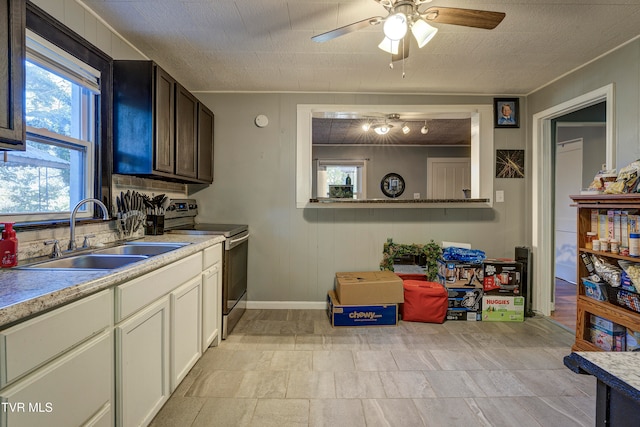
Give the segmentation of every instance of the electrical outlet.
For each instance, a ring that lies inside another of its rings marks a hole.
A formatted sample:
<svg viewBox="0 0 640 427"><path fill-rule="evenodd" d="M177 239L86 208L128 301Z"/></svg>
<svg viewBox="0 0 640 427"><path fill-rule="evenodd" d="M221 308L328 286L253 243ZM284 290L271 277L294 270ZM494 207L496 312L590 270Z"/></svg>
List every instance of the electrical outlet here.
<svg viewBox="0 0 640 427"><path fill-rule="evenodd" d="M500 203L504 202L504 191L502 190L497 190L495 194L495 201L496 203Z"/></svg>
<svg viewBox="0 0 640 427"><path fill-rule="evenodd" d="M416 199L420 199L420 193L413 193L413 198Z"/></svg>

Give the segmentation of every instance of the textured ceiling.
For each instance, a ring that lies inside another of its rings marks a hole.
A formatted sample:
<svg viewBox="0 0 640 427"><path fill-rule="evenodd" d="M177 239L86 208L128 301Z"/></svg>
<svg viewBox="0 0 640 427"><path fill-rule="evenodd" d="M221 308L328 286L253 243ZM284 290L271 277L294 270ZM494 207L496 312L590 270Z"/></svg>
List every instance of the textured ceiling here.
<svg viewBox="0 0 640 427"><path fill-rule="evenodd" d="M406 77L402 78L402 65L389 69L389 55L376 48L382 38L382 27L378 25L323 43L311 42L312 36L373 16L386 16L386 10L374 0L193 0L83 0L85 4L148 57L159 63L191 91L294 91L404 93L447 93L524 95L636 37L640 28L640 0L537 0L522 2L507 0L435 0L423 6L461 7L506 12L506 19L492 31L444 24L433 24L440 30L435 38L421 50L412 45L410 56L403 66Z"/></svg>
<svg viewBox="0 0 640 427"><path fill-rule="evenodd" d="M364 122L371 124L382 124L384 120L317 118L312 119L312 144L317 145L325 144L330 145L383 145L392 144L396 146L400 145L443 146L471 146L471 119L439 119L426 121L428 130L427 134L421 134L421 128L425 125L425 121L411 121L395 120L388 123L393 126L387 135L382 136L375 133L372 127L366 132L361 128ZM401 129L405 123L410 129L409 134L404 134Z"/></svg>

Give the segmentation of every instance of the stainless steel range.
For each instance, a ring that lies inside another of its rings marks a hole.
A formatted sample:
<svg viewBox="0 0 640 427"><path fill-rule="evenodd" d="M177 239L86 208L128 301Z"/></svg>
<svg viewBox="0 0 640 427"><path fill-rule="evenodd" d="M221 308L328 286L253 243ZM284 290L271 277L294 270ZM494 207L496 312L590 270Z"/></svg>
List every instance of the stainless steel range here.
<svg viewBox="0 0 640 427"><path fill-rule="evenodd" d="M198 223L194 220L197 214L197 202L193 199L172 199L167 207L165 215L165 230L172 233L181 234L203 234L222 235L226 238L224 246L222 285L222 339L226 339L239 320L246 309L247 285L248 242L249 236L248 225L232 224Z"/></svg>

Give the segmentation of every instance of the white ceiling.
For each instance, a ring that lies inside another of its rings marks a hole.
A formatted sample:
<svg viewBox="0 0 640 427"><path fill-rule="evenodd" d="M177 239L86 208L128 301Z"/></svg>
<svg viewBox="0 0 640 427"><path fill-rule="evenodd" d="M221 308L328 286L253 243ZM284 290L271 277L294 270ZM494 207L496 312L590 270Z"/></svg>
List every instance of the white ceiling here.
<svg viewBox="0 0 640 427"><path fill-rule="evenodd" d="M524 95L640 35L640 0L543 0L523 1L501 0L434 0L420 9L432 6L469 8L505 12L507 17L493 31L442 24L432 24L440 29L435 38L421 50L412 44L410 55L404 66L406 77L402 79L402 65L397 63L393 70L389 68L389 55L377 48L382 38L382 26L378 25L323 43L311 42L312 36L373 16L386 16L386 10L374 0L83 0L85 4L148 57L157 62L191 91L224 91L408 93L442 93Z"/></svg>

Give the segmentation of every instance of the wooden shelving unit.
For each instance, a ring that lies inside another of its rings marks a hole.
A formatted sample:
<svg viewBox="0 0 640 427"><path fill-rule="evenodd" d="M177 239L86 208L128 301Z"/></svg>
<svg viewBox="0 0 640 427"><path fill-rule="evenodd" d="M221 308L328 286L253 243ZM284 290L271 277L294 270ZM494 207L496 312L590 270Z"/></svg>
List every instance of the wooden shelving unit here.
<svg viewBox="0 0 640 427"><path fill-rule="evenodd" d="M609 252L600 252L585 248L585 240L586 232L591 231L591 211L595 209L604 211L609 210L623 210L633 214L640 214L640 194L625 194L621 195L582 195L570 196L577 208L577 235L578 256L577 281L578 285L577 306L576 338L572 351L603 351L589 341L590 314L592 314L605 318L635 331L640 331L640 313L618 306L606 301L598 301L585 295L584 287L580 278L588 276L587 270L580 258L581 253L595 254L610 259L612 264L617 264L617 260L626 260L634 262L640 262L640 258L620 255Z"/></svg>

